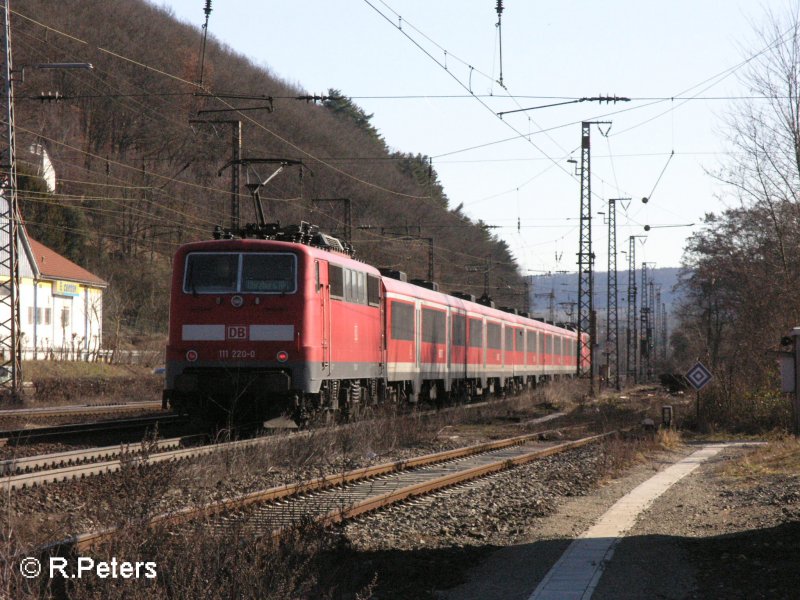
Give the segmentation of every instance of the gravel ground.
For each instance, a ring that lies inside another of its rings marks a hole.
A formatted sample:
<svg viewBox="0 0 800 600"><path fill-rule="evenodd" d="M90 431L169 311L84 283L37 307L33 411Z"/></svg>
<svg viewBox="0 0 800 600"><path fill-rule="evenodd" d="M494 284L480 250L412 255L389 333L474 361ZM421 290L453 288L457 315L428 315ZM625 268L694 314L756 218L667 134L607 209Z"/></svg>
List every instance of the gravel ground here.
<svg viewBox="0 0 800 600"><path fill-rule="evenodd" d="M399 461L420 455L487 441L494 438L525 433L525 429L513 424L503 428L491 426L488 432L471 427L447 426L441 428L439 437L407 447L397 447L379 454L370 449L370 444L359 439L360 431L331 433L323 430L314 433L311 438L276 440L276 445L243 449L185 460L178 463L163 463L142 467L130 463L122 472L97 475L85 480L75 480L16 491L10 495L0 494L0 514L11 514L13 527L24 545L34 545L94 530L126 524L151 516L259 490L382 463Z"/></svg>
<svg viewBox="0 0 800 600"><path fill-rule="evenodd" d="M378 598L512 598L515 591L529 594L535 581L530 560L521 568L519 550L531 549L536 541L544 542L532 550L539 559L546 556L555 561L568 543L568 537L578 533L591 523L591 513L602 514L602 503L612 504L616 499L612 493L606 501L598 500L597 489L605 490L601 478L613 466L610 462L615 452L609 452L609 445L600 453L596 444L563 453L466 485L346 524L345 534L378 574L379 585ZM560 513L569 504L580 506L573 515ZM476 579L468 585L464 585L474 570ZM434 591L452 588L447 594ZM558 515L553 524L548 520Z"/></svg>
<svg viewBox="0 0 800 600"><path fill-rule="evenodd" d="M597 476L599 455L586 448L502 474L473 486L467 486L347 525L345 531L363 558L365 566L378 573L379 588L374 598L433 598L453 600L526 599L575 537L588 528L618 499L657 472L697 449L691 445L654 453L613 481L601 481ZM753 478L735 478L721 470L751 450L737 448L724 451L662 495L618 545L594 595L595 600L630 598L748 598L797 598L797 569L800 559L800 475L770 475Z"/></svg>

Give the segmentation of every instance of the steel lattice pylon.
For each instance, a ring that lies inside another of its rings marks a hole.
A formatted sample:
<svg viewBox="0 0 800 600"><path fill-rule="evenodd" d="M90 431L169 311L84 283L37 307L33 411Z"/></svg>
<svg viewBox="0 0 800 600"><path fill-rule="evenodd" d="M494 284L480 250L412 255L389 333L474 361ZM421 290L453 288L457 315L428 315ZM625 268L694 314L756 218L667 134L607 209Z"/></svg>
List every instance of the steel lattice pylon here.
<svg viewBox="0 0 800 600"><path fill-rule="evenodd" d="M637 382L637 347L638 343L637 332L637 298L635 250L636 236L629 236L628 264L628 292L627 297L628 301L627 312L626 381L628 384Z"/></svg>
<svg viewBox="0 0 800 600"><path fill-rule="evenodd" d="M661 356L662 364L666 364L667 354L668 339L667 334L667 318L666 307L665 303L661 303L661 314L662 318L661 323L661 337L662 341L661 350Z"/></svg>
<svg viewBox="0 0 800 600"><path fill-rule="evenodd" d="M655 338L657 331L657 312L655 300L653 274L651 271L648 283L648 326L646 338L648 352L647 357L646 381L652 382L654 378L654 363L657 358L655 343Z"/></svg>
<svg viewBox="0 0 800 600"><path fill-rule="evenodd" d="M620 389L619 356L618 320L617 271L616 228L616 199L609 199L608 204L608 273L607 296L607 324L606 351L608 359L608 385Z"/></svg>
<svg viewBox="0 0 800 600"><path fill-rule="evenodd" d="M649 368L649 344L650 322L650 308L648 302L648 286L647 263L642 261L641 272L641 294L639 350L640 355L639 370L639 383L647 382L647 376Z"/></svg>
<svg viewBox="0 0 800 600"><path fill-rule="evenodd" d="M18 246L20 221L17 198L17 183L11 48L10 39L10 11L8 0L0 0L0 17L2 21L2 31L3 63L0 69L3 93L3 116L0 125L0 168L2 172L0 183L1 198L0 203L0 351L2 355L0 365L4 371L0 375L0 390L16 398L19 394L22 382L19 289L19 261Z"/></svg>
<svg viewBox="0 0 800 600"><path fill-rule="evenodd" d="M579 272L578 293L578 311L577 376L584 375L584 364L593 365L593 354L592 349L593 343L591 327L593 308L593 284L591 220L590 134L591 122L582 122L580 185L581 190L580 203L580 237L578 257ZM589 372L593 392L593 368L589 367ZM586 333L590 334L588 342L583 337Z"/></svg>

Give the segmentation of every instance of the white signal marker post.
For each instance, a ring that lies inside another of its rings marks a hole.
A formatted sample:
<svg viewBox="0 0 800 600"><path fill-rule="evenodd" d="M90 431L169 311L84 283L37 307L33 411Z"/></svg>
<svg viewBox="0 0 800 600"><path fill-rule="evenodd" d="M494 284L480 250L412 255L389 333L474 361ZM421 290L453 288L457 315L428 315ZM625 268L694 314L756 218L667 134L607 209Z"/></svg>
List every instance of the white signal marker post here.
<svg viewBox="0 0 800 600"><path fill-rule="evenodd" d="M698 426L700 421L700 390L708 384L713 378L711 372L699 361L689 369L685 376L690 385L696 390L696 415Z"/></svg>

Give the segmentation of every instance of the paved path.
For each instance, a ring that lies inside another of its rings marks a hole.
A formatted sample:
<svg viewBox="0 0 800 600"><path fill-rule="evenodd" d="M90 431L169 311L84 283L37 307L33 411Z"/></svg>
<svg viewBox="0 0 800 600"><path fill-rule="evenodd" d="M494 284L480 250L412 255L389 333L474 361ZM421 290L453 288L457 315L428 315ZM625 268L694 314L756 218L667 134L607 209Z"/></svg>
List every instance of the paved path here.
<svg viewBox="0 0 800 600"><path fill-rule="evenodd" d="M530 596L528 600L589 600L600 580L605 565L612 557L616 544L635 523L639 515L649 507L659 496L676 483L691 473L704 462L725 448L740 444L723 443L707 445L644 482L618 501L587 531L571 543L567 550L550 570Z"/></svg>

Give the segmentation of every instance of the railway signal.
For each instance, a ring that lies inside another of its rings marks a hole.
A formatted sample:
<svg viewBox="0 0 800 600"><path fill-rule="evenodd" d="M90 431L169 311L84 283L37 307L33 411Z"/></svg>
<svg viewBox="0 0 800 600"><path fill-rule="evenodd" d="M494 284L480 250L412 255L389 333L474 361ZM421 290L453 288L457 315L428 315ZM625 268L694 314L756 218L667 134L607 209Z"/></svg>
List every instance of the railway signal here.
<svg viewBox="0 0 800 600"><path fill-rule="evenodd" d="M702 363L698 361L687 372L685 377L689 383L696 391L696 418L699 425L700 420L700 390L708 384L713 377L711 373Z"/></svg>

